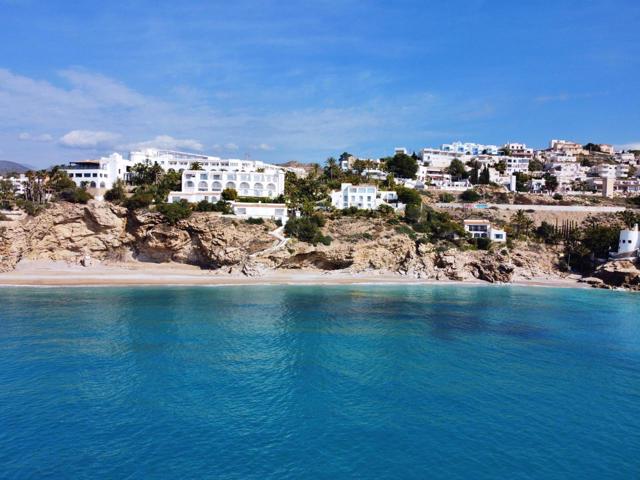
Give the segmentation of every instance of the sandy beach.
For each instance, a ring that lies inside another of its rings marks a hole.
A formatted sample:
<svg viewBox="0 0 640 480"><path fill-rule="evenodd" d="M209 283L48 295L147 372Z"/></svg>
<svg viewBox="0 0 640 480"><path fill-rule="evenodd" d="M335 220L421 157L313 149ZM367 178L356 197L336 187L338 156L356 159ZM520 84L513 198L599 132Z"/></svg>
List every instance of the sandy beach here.
<svg viewBox="0 0 640 480"><path fill-rule="evenodd" d="M203 270L197 267L183 264L124 263L112 264L99 264L87 267L60 261L36 261L22 260L13 272L0 273L0 286L85 286L206 285L216 286L231 285L337 285L360 284L441 284L492 285L479 280L462 282L447 280L422 279L399 274L370 272L358 273L339 271L326 272L315 270L287 270L269 271L259 276L248 277L238 272L230 273L226 270ZM589 288L584 284L578 283L576 279L550 279L540 278L514 282L510 285L522 285L564 288Z"/></svg>

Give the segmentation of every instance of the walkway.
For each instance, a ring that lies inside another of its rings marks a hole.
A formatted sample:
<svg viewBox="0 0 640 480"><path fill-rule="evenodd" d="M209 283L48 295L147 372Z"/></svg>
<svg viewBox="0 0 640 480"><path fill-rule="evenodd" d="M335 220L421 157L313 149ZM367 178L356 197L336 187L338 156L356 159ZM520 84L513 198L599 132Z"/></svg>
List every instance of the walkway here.
<svg viewBox="0 0 640 480"><path fill-rule="evenodd" d="M267 255L272 253L281 249L288 243L289 239L283 236L284 226L281 226L268 234L272 236L276 239L276 243L272 246L264 250L251 254L248 258L253 258L258 256Z"/></svg>

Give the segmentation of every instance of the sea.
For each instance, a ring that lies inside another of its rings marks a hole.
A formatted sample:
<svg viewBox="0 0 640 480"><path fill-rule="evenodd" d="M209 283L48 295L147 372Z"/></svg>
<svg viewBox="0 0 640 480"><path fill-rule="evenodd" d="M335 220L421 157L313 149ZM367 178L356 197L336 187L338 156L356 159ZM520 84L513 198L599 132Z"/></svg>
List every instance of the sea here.
<svg viewBox="0 0 640 480"><path fill-rule="evenodd" d="M0 288L0 478L13 479L567 479L640 479L640 295L626 292L505 286L413 285L360 285L350 286L118 287L72 288Z"/></svg>

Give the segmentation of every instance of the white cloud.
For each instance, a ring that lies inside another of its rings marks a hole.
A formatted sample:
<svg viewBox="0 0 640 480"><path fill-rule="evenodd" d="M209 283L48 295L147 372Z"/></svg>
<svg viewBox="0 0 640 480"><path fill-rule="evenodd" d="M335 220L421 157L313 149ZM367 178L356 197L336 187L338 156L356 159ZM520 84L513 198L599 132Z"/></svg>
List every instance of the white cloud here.
<svg viewBox="0 0 640 480"><path fill-rule="evenodd" d="M215 151L228 151L230 152L239 150L240 147L237 144L233 143L227 143L223 145L217 144L213 144L212 149Z"/></svg>
<svg viewBox="0 0 640 480"><path fill-rule="evenodd" d="M618 145L615 146L617 150L640 150L640 142L632 142L630 143Z"/></svg>
<svg viewBox="0 0 640 480"><path fill-rule="evenodd" d="M79 130L72 130L59 139L59 143L65 147L83 149L91 149L112 147L114 143L120 136L120 135L111 132L103 131Z"/></svg>
<svg viewBox="0 0 640 480"><path fill-rule="evenodd" d="M35 135L28 132L22 132L18 135L18 139L22 141L46 142L53 142L53 136L49 134L41 134Z"/></svg>
<svg viewBox="0 0 640 480"><path fill-rule="evenodd" d="M202 143L193 139L178 139L168 135L160 135L151 140L135 143L129 146L133 148L149 148L172 149L184 149L201 151L205 148Z"/></svg>
<svg viewBox="0 0 640 480"><path fill-rule="evenodd" d="M265 151L270 151L274 150L274 147L266 143L262 143L260 144L255 146L254 148L258 150Z"/></svg>

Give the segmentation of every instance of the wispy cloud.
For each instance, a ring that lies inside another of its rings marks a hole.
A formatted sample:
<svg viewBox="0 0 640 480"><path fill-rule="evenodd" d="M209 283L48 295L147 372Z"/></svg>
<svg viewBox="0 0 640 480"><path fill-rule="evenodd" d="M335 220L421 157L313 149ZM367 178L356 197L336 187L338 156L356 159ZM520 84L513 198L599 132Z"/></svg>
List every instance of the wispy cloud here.
<svg viewBox="0 0 640 480"><path fill-rule="evenodd" d="M632 142L624 144L617 145L614 147L618 150L640 150L640 141L636 142Z"/></svg>
<svg viewBox="0 0 640 480"><path fill-rule="evenodd" d="M54 138L51 134L46 133L42 134L34 134L27 132L22 132L18 135L18 139L22 141L43 142L52 142Z"/></svg>
<svg viewBox="0 0 640 480"><path fill-rule="evenodd" d="M538 103L563 102L578 100L590 99L595 97L599 97L607 95L607 92L593 92L589 93L562 93L547 95L542 95L535 97L534 101Z"/></svg>
<svg viewBox="0 0 640 480"><path fill-rule="evenodd" d="M156 148L165 149L185 149L190 150L201 151L205 148L202 143L193 139L181 139L175 138L169 135L159 135L153 139L122 146L120 148L129 149Z"/></svg>

